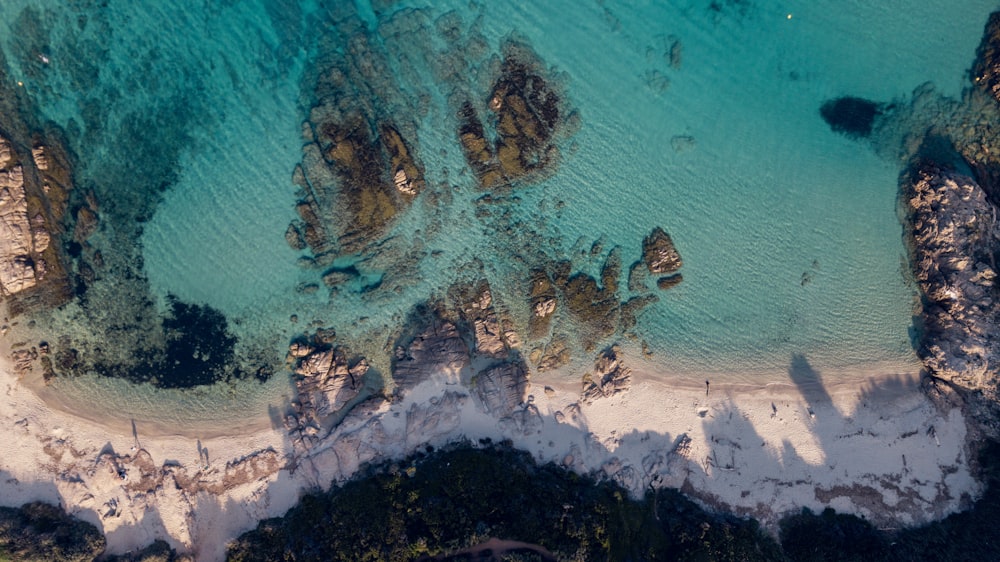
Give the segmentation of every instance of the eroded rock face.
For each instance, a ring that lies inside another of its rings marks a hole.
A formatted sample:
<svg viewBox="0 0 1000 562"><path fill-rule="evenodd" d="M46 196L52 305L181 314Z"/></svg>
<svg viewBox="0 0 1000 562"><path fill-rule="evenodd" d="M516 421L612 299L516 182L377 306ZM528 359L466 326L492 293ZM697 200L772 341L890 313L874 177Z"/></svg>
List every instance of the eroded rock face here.
<svg viewBox="0 0 1000 562"><path fill-rule="evenodd" d="M923 329L920 353L922 360L932 374L966 391L973 407L990 410L993 415L977 416L981 421L995 420L1000 410L997 405L1000 395L995 366L1000 359L1000 336L997 332L996 273L991 263L998 248L996 209L987 201L985 193L972 178L927 165L916 173L905 191L914 246L914 273L924 297Z"/></svg>
<svg viewBox="0 0 1000 562"><path fill-rule="evenodd" d="M501 363L479 372L476 376L474 389L477 398L487 412L498 418L508 417L518 409L525 401L528 385L527 370L523 363L519 361Z"/></svg>
<svg viewBox="0 0 1000 562"><path fill-rule="evenodd" d="M682 268L682 260L674 245L670 236L660 227L656 227L643 241L643 258L650 273L657 274L671 274Z"/></svg>
<svg viewBox="0 0 1000 562"><path fill-rule="evenodd" d="M426 328L408 342L396 346L392 364L392 374L398 393L402 393L418 384L433 374L442 373L457 377L460 372L470 364L470 351L454 323L435 317L428 324Z"/></svg>
<svg viewBox="0 0 1000 562"><path fill-rule="evenodd" d="M315 437L320 433L326 419L341 412L341 410L359 396L364 384L363 379L369 368L367 361L363 358L357 359L351 364L346 353L338 348L310 348L308 344L296 343L289 348L290 356L298 358L295 365L297 400L294 406L294 412L286 422L289 430L307 437Z"/></svg>
<svg viewBox="0 0 1000 562"><path fill-rule="evenodd" d="M977 52L977 57L972 72L973 83L1000 102L1000 12L995 12L990 15L984 31L984 35Z"/></svg>
<svg viewBox="0 0 1000 562"><path fill-rule="evenodd" d="M621 352L619 346L614 346L599 354L595 361L594 370L589 381L585 383L583 394L583 400L590 402L596 399L612 396L628 389L631 382L631 369L623 364Z"/></svg>
<svg viewBox="0 0 1000 562"><path fill-rule="evenodd" d="M20 155L12 140L0 137L0 297L18 297L11 300L11 312L16 315L35 304L45 307L55 307L67 301L71 294L61 249L53 240L59 236L62 228L60 222L65 212L69 186L68 172L63 159L50 157L50 150L44 145L36 144L27 157Z"/></svg>
<svg viewBox="0 0 1000 562"><path fill-rule="evenodd" d="M452 288L452 297L457 304L463 320L471 329L474 335L474 352L477 356L497 359L506 357L510 347L493 303L492 293L489 283L484 279L468 285L458 285Z"/></svg>

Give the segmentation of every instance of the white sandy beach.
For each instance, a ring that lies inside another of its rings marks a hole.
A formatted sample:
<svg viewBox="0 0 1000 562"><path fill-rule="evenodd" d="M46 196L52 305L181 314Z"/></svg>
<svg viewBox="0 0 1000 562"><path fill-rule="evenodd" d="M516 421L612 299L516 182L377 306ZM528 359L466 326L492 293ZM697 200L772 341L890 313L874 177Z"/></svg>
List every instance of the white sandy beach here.
<svg viewBox="0 0 1000 562"><path fill-rule="evenodd" d="M965 421L957 408L942 412L923 395L915 373L898 373L898 366L876 366L853 372L821 372L822 378L839 381L834 385L780 382L757 386L712 382L707 394L703 379L652 376L653 365L625 359L634 372L631 389L589 404L580 403L580 373L548 373L532 381L526 410L515 419L498 420L483 412L465 388L448 375L433 376L395 403L362 409L307 451L293 446L282 428L272 429L267 412L249 412L219 428L161 427L136 418L137 443L127 422L96 423L108 405L92 405L86 417L60 409L72 396L39 398L29 382L17 379L6 359L0 370L0 425L6 432L0 443L0 504L14 506L37 499L62 505L68 512L97 526L107 535L109 552L123 553L162 538L180 551L194 553L198 560L222 560L227 541L255 526L259 519L280 515L296 503L300 492L350 477L361 463L401 457L416 449L460 439L506 438L543 461L555 461L582 472L601 471L639 494L649 485L678 487L710 506L757 517L771 527L781 515L804 506L817 510L826 506L867 516L883 529L938 518L966 506L981 490L969 473ZM771 381L789 380L788 374L775 374Z"/></svg>

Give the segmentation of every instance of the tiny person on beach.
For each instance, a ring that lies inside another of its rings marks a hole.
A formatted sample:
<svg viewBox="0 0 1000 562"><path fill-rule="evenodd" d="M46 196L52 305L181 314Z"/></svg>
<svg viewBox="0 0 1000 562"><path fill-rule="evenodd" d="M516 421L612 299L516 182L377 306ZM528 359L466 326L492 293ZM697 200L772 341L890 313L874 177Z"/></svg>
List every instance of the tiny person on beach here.
<svg viewBox="0 0 1000 562"><path fill-rule="evenodd" d="M706 397L707 397L709 393L710 381L708 380L705 381L706 385Z"/></svg>

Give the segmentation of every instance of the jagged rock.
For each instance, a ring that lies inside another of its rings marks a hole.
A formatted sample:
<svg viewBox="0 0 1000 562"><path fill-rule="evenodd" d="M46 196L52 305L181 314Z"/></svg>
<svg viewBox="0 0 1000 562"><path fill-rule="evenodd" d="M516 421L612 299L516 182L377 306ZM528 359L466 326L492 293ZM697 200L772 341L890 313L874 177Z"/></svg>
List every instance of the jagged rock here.
<svg viewBox="0 0 1000 562"><path fill-rule="evenodd" d="M669 235L661 227L655 227L651 233L643 240L643 257L650 273L659 274L668 274L673 273L682 267L682 260Z"/></svg>
<svg viewBox="0 0 1000 562"><path fill-rule="evenodd" d="M657 280L657 285L658 289L662 290L666 290L671 288L679 284L683 281L683 276L679 273L668 276L662 277Z"/></svg>
<svg viewBox="0 0 1000 562"><path fill-rule="evenodd" d="M528 385L526 368L521 361L501 363L481 371L476 375L474 388L476 397L487 412L498 418L503 418L511 415L524 403Z"/></svg>
<svg viewBox="0 0 1000 562"><path fill-rule="evenodd" d="M628 389L631 382L631 370L622 363L621 351L618 346L613 346L599 355L595 360L594 371L583 392L583 400L590 402L596 399L612 396Z"/></svg>
<svg viewBox="0 0 1000 562"><path fill-rule="evenodd" d="M471 284L456 286L452 288L452 295L459 308L463 321L472 328L474 336L474 353L479 356L498 359L507 357L509 345L505 337L497 314L493 304L492 293L488 282L484 279Z"/></svg>
<svg viewBox="0 0 1000 562"><path fill-rule="evenodd" d="M531 359L536 365L539 372L543 372L556 369L569 363L572 358L571 352L568 346L567 338L564 336L557 336L552 339L544 348L540 348L531 354Z"/></svg>
<svg viewBox="0 0 1000 562"><path fill-rule="evenodd" d="M10 298L10 314L19 314L31 306L52 307L61 305L69 299L71 294L60 245L50 243L61 231L70 185L64 158L58 150L51 152L44 145L36 144L30 158L18 154L17 143L0 136L0 296Z"/></svg>
<svg viewBox="0 0 1000 562"><path fill-rule="evenodd" d="M548 333L552 317L557 307L556 288L544 270L534 270L531 274L530 302L532 314L529 320L529 336L532 340L544 337Z"/></svg>
<svg viewBox="0 0 1000 562"><path fill-rule="evenodd" d="M977 86L1000 102L1000 11L991 14L985 27L984 34L977 52L977 56L972 71L972 79Z"/></svg>
<svg viewBox="0 0 1000 562"><path fill-rule="evenodd" d="M299 359L295 368L299 407L297 409L300 422L307 420L320 423L329 416L338 412L359 395L363 385L363 378L369 367L364 357L350 367L346 353L335 348L315 351Z"/></svg>
<svg viewBox="0 0 1000 562"><path fill-rule="evenodd" d="M919 354L930 373L962 389L974 407L990 411L974 417L1000 429L1000 384L994 367L1000 360L1000 335L996 327L1000 317L996 300L995 269L980 259L990 259L998 251L998 237L997 212L982 190L972 178L930 166L918 170L905 188L913 244L913 261L914 273L924 297L922 339Z"/></svg>
<svg viewBox="0 0 1000 562"><path fill-rule="evenodd" d="M454 323L442 320L435 315L426 328L404 345L397 345L391 368L394 382L398 392L408 390L431 376L442 373L452 376L456 375L470 363L470 351Z"/></svg>

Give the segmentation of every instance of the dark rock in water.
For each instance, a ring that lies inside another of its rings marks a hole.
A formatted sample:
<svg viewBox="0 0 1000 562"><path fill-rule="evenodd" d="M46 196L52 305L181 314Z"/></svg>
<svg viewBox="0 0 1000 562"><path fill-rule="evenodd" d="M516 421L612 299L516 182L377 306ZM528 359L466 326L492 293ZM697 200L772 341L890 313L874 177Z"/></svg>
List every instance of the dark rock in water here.
<svg viewBox="0 0 1000 562"><path fill-rule="evenodd" d="M634 297L621 304L621 329L624 333L634 328L637 322L637 316L643 309L652 304L659 301L659 297L652 294L645 295Z"/></svg>
<svg viewBox="0 0 1000 562"><path fill-rule="evenodd" d="M667 274L673 273L682 267L683 262L672 241L671 237L660 227L655 227L651 233L643 241L643 258L650 273Z"/></svg>
<svg viewBox="0 0 1000 562"><path fill-rule="evenodd" d="M600 354L595 361L594 372L590 376L583 393L583 399L588 402L601 398L612 396L628 389L631 382L631 370L622 363L621 349L617 346L613 346Z"/></svg>
<svg viewBox="0 0 1000 562"><path fill-rule="evenodd" d="M533 340L543 338L548 334L552 318L557 308L556 289L546 272L542 270L534 270L531 275L530 305L532 313L529 319L529 338Z"/></svg>
<svg viewBox="0 0 1000 562"><path fill-rule="evenodd" d="M569 278L563 290L568 310L579 320L584 323L590 328L589 333L581 334L585 349L593 347L596 342L613 334L617 328L619 316L619 302L616 295L604 288L598 287L597 282L594 278L583 273L576 273Z"/></svg>
<svg viewBox="0 0 1000 562"><path fill-rule="evenodd" d="M640 260L633 263L629 268L628 283L628 289L632 292L644 292L649 289L646 285L647 269L643 261Z"/></svg>
<svg viewBox="0 0 1000 562"><path fill-rule="evenodd" d="M510 416L525 400L528 382L527 377L527 370L521 361L500 363L477 373L475 381L475 390L476 396L487 412L499 418Z"/></svg>
<svg viewBox="0 0 1000 562"><path fill-rule="evenodd" d="M884 105L857 97L842 97L827 101L821 106L820 111L822 118L826 121L833 131L843 134L853 139L865 138L871 135L875 119L883 114Z"/></svg>
<svg viewBox="0 0 1000 562"><path fill-rule="evenodd" d="M682 274L678 273L676 274L659 278L657 281L657 287L661 290L666 290L671 288L681 283L683 279Z"/></svg>
<svg viewBox="0 0 1000 562"><path fill-rule="evenodd" d="M285 237L286 241L292 249L299 250L304 250L307 246L305 238L297 225L293 221L286 230Z"/></svg>
<svg viewBox="0 0 1000 562"><path fill-rule="evenodd" d="M977 56L972 72L972 81L985 92L1000 101L1000 11L991 14L985 27L983 38L977 51Z"/></svg>
<svg viewBox="0 0 1000 562"><path fill-rule="evenodd" d="M504 46L504 56L499 75L494 84L488 107L495 121L496 138L488 138L476 107L469 101L464 102L458 114L460 124L458 134L466 159L483 189L489 189L533 182L550 174L559 155L555 140L567 127L567 112L562 98L543 75L543 63L525 46L511 42Z"/></svg>

